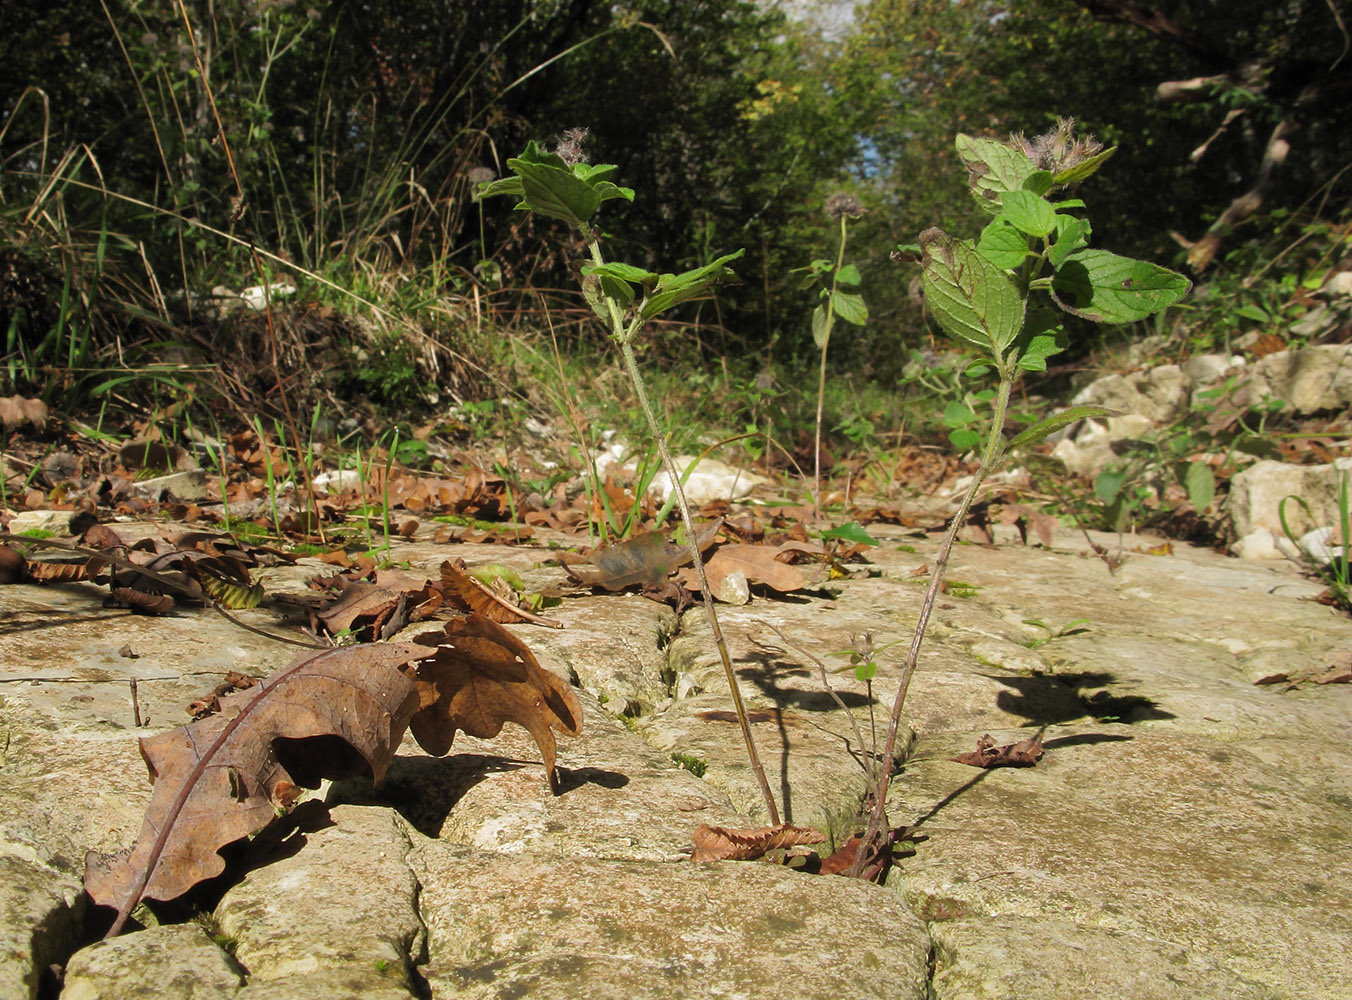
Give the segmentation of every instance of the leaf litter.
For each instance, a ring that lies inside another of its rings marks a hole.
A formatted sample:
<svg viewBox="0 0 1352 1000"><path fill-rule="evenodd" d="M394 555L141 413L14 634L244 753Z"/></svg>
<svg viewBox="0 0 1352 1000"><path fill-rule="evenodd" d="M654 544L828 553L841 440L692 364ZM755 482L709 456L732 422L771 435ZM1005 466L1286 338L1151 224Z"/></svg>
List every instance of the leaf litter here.
<svg viewBox="0 0 1352 1000"><path fill-rule="evenodd" d="M175 730L141 739L140 744L154 787L142 829L131 849L115 854L88 853L84 886L94 902L119 910L109 937L120 931L133 907L143 898L170 900L225 870L220 848L259 831L288 812L305 789L318 788L320 781L369 771L375 783L382 780L406 730L434 757L448 753L458 730L483 739L495 737L507 721L526 727L539 746L551 788L558 792L554 730L573 737L581 734L582 708L567 683L541 668L525 644L496 623L473 612L411 642L368 644L303 654L279 673L249 688L211 698L213 713Z"/></svg>

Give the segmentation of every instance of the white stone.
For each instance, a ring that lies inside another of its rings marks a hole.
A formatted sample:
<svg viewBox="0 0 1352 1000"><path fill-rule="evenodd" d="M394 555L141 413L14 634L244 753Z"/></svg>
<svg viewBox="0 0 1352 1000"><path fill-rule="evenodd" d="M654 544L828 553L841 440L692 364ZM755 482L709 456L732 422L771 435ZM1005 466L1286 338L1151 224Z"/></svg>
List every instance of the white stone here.
<svg viewBox="0 0 1352 1000"><path fill-rule="evenodd" d="M276 282L267 286L266 291L262 285L247 287L240 293L240 297L249 308L255 311L263 311L267 306L268 302L294 295L297 291L296 286L287 282Z"/></svg>
<svg viewBox="0 0 1352 1000"><path fill-rule="evenodd" d="M325 472L314 477L313 484L316 489L327 493L340 492L358 489L361 484L361 475L356 469L344 469Z"/></svg>
<svg viewBox="0 0 1352 1000"><path fill-rule="evenodd" d="M1341 532L1336 530L1333 525L1324 525L1302 535L1296 543L1301 552L1312 561L1322 566L1342 557L1345 547L1341 542L1342 538Z"/></svg>
<svg viewBox="0 0 1352 1000"><path fill-rule="evenodd" d="M49 531L56 535L69 535L71 521L75 511L63 510L35 510L18 512L11 520L7 530L15 534L27 531Z"/></svg>

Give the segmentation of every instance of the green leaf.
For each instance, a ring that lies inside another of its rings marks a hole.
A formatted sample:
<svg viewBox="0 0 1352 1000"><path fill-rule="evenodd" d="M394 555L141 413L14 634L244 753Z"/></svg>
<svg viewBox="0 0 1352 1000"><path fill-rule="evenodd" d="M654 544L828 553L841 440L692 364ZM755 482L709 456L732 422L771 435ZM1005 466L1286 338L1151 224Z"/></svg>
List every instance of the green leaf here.
<svg viewBox="0 0 1352 1000"><path fill-rule="evenodd" d="M977 418L975 412L959 400L952 400L947 405L942 416L943 423L950 428L961 428L972 422Z"/></svg>
<svg viewBox="0 0 1352 1000"><path fill-rule="evenodd" d="M1094 492L1104 504L1112 504L1118 497L1126 483L1128 477L1126 472L1121 470L1105 469L1099 473L1095 480L1094 487Z"/></svg>
<svg viewBox="0 0 1352 1000"><path fill-rule="evenodd" d="M564 168L544 163L535 163L522 158L508 159L508 166L520 176L526 205L536 213L560 219L579 228L595 212L600 203L600 198L588 183Z"/></svg>
<svg viewBox="0 0 1352 1000"><path fill-rule="evenodd" d="M835 277L838 284L853 286L858 286L862 280L861 275L857 267L853 264L846 264L837 271Z"/></svg>
<svg viewBox="0 0 1352 1000"><path fill-rule="evenodd" d="M679 274L664 274L659 277L655 288L643 304L641 311L641 319L648 320L681 302L701 296L718 281L736 278L735 273L725 264L744 255L744 248L721 257L707 265Z"/></svg>
<svg viewBox="0 0 1352 1000"><path fill-rule="evenodd" d="M1055 229L1057 217L1054 209L1045 199L1029 191L1020 190L1007 192L1002 198L1003 209L1002 214L1019 230L1031 236L1046 237Z"/></svg>
<svg viewBox="0 0 1352 1000"><path fill-rule="evenodd" d="M1048 252L1048 259L1054 268L1060 268L1071 253L1078 249L1086 242L1091 231L1091 226L1088 220L1065 214L1057 214L1056 237Z"/></svg>
<svg viewBox="0 0 1352 1000"><path fill-rule="evenodd" d="M1002 214L991 221L983 230L975 248L985 257L1002 270L1010 270L1021 266L1030 252L1027 237Z"/></svg>
<svg viewBox="0 0 1352 1000"><path fill-rule="evenodd" d="M654 281L659 277L656 273L634 266L619 262L609 262L603 265L585 264L580 268L583 274L607 275L625 281L640 283Z"/></svg>
<svg viewBox="0 0 1352 1000"><path fill-rule="evenodd" d="M1062 309L1080 317L1102 323L1126 323L1140 320L1178 301L1188 292L1192 283L1182 275L1150 263L1119 256L1106 251L1083 249L1072 253L1056 271L1052 280L1052 297Z"/></svg>
<svg viewBox="0 0 1352 1000"><path fill-rule="evenodd" d="M981 435L975 431L964 429L955 429L949 433L948 437L951 443L960 451L965 451L975 447L981 443Z"/></svg>
<svg viewBox="0 0 1352 1000"><path fill-rule="evenodd" d="M1255 305L1250 304L1242 307L1236 311L1236 315L1261 322L1268 322L1272 319L1266 311Z"/></svg>
<svg viewBox="0 0 1352 1000"><path fill-rule="evenodd" d="M1037 170L1032 161L1022 153L996 141L959 134L955 141L957 153L969 170L969 188L977 203L993 214L1001 211L1001 198L1004 193L1023 189L1024 184Z"/></svg>
<svg viewBox="0 0 1352 1000"><path fill-rule="evenodd" d="M825 303L817 305L812 314L811 325L813 339L818 349L822 350L826 348L831 330L830 314Z"/></svg>
<svg viewBox="0 0 1352 1000"><path fill-rule="evenodd" d="M1018 358L1018 367L1031 371L1046 371L1046 358L1064 350L1066 346L1064 335L1060 338L1052 334L1040 334L1033 337Z"/></svg>
<svg viewBox="0 0 1352 1000"><path fill-rule="evenodd" d="M951 238L935 227L920 234L923 257L923 284L926 301L940 325L949 335L976 345L998 359L1018 335L1023 323L1025 302L1005 272L965 243Z"/></svg>
<svg viewBox="0 0 1352 1000"><path fill-rule="evenodd" d="M880 544L873 538L856 521L850 521L822 532L820 537L846 541L854 543L875 546Z"/></svg>
<svg viewBox="0 0 1352 1000"><path fill-rule="evenodd" d="M1046 195L1054 185L1054 179L1052 173L1046 170L1036 170L1023 181L1022 190L1041 196Z"/></svg>
<svg viewBox="0 0 1352 1000"><path fill-rule="evenodd" d="M633 300L635 296L634 288L629 282L605 273L598 275L603 293L609 298L613 299L623 308L627 307Z"/></svg>
<svg viewBox="0 0 1352 1000"><path fill-rule="evenodd" d="M513 195L519 197L525 195L520 176L513 176L481 184L476 194L477 199L501 195Z"/></svg>
<svg viewBox="0 0 1352 1000"><path fill-rule="evenodd" d="M1091 175L1113 155L1118 147L1113 146L1054 175L1054 183L1058 186L1066 186L1080 182Z"/></svg>
<svg viewBox="0 0 1352 1000"><path fill-rule="evenodd" d="M868 316L868 310L863 298L859 294L836 291L831 296L831 303L833 310L837 316L849 323L861 326L867 322Z"/></svg>
<svg viewBox="0 0 1352 1000"><path fill-rule="evenodd" d="M1027 447L1040 441L1056 431L1084 419L1099 418L1116 415L1116 411L1099 406L1077 406L1045 418L1025 429L1013 438L1006 447L1007 452Z"/></svg>
<svg viewBox="0 0 1352 1000"><path fill-rule="evenodd" d="M1215 477L1210 467L1206 462L1195 461L1189 463L1184 478L1184 484L1193 507L1199 514L1204 512L1211 504L1215 494Z"/></svg>
<svg viewBox="0 0 1352 1000"><path fill-rule="evenodd" d="M634 189L626 187L620 187L608 181L603 181L595 184L593 189L600 202L620 198L632 203L635 196Z"/></svg>
<svg viewBox="0 0 1352 1000"><path fill-rule="evenodd" d="M618 168L613 164L591 164L584 162L578 162L572 166L572 171L578 178L588 182L594 186L602 181L607 181Z"/></svg>

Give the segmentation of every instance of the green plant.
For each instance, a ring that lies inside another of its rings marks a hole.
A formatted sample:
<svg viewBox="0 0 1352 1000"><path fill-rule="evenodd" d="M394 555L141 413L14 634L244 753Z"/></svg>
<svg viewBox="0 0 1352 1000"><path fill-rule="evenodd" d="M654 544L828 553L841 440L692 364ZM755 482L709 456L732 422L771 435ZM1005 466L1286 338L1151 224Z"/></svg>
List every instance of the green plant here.
<svg viewBox="0 0 1352 1000"><path fill-rule="evenodd" d="M590 260L580 268L584 298L609 330L610 338L617 346L677 499L711 631L720 655L753 772L757 778L771 824L779 826L779 814L756 749L728 649L719 625L697 540L698 536L681 483L682 478L666 442L666 436L650 402L634 351L635 337L656 317L682 303L705 296L718 282L735 276L727 265L743 255L741 249L683 273L660 273L625 263L605 261L598 233L590 221L604 202L615 200L633 201L634 190L617 186L611 179L615 165L591 165L583 159L581 146L587 130L568 129L554 152L543 152L533 140L520 156L507 161L514 176L486 184L482 194L517 196L517 208L564 221L585 240Z"/></svg>
<svg viewBox="0 0 1352 1000"><path fill-rule="evenodd" d="M1335 525L1317 529L1315 539L1327 553L1327 558L1321 558L1302 547L1286 516L1286 503L1294 499L1313 523L1315 519L1307 499L1294 495L1284 496L1278 505L1279 520L1285 535L1301 554L1310 569L1322 578L1328 589L1328 596L1334 605L1344 611L1352 611L1352 565L1349 554L1352 550L1352 506L1349 502L1349 481L1352 477L1346 470L1340 472L1336 496L1337 518ZM1340 543L1336 547L1329 544L1336 535Z"/></svg>
<svg viewBox="0 0 1352 1000"><path fill-rule="evenodd" d="M839 192L829 198L826 205L827 214L839 227L838 248L835 260L817 259L801 270L807 273L806 288L820 283L819 302L811 315L811 328L813 339L820 352L814 447L814 473L813 496L815 527L821 530L821 441L826 382L827 356L830 338L837 318L862 327L868 320L868 310L863 298L856 290L862 280L858 268L853 264L844 264L849 220L861 218L863 206L855 195Z"/></svg>
<svg viewBox="0 0 1352 1000"><path fill-rule="evenodd" d="M1059 628L1054 628L1041 619L1023 619L1023 623L1042 630L1047 634L1026 641L1024 644L1027 648L1036 649L1056 639L1088 633L1089 619L1077 619L1066 623Z"/></svg>
<svg viewBox="0 0 1352 1000"><path fill-rule="evenodd" d="M678 766L688 771L696 777L703 777L707 769L707 763L705 759L697 756L680 752L672 752L669 757Z"/></svg>
<svg viewBox="0 0 1352 1000"><path fill-rule="evenodd" d="M955 239L936 227L921 233L919 246L901 246L894 258L920 262L925 301L944 333L978 353L978 365L988 366L998 379L992 413L979 465L939 548L892 707L882 760L892 761L901 713L933 607L943 584L953 546L984 480L1013 453L1080 419L1108 414L1102 407L1075 407L1041 420L1007 441L1003 433L1012 389L1024 371L1046 370L1046 359L1064 349L1067 342L1061 312L1103 324L1139 321L1178 301L1190 288L1189 280L1160 266L1091 248L1089 220L1071 213L1085 206L1079 199L1050 200L1053 195L1093 174L1116 150L1074 134L1073 121L1061 119L1053 130L1030 141L1019 134L1004 142L959 135L954 145L968 173L970 191L977 204L993 217L975 242ZM850 873L858 877L877 852L883 835L890 768L884 768L873 792L873 807Z"/></svg>

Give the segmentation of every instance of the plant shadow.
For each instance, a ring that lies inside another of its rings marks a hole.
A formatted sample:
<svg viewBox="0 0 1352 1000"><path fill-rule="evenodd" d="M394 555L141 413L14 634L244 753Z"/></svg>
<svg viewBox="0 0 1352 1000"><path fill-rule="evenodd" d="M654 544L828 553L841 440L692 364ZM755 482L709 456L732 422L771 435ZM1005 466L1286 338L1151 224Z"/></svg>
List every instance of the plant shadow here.
<svg viewBox="0 0 1352 1000"><path fill-rule="evenodd" d="M991 674L985 675L1014 690L998 693L995 704L1002 710L1027 719L1030 725L1051 725L1069 723L1088 715L1096 720L1131 724L1144 721L1176 718L1173 714L1159 707L1154 700L1138 695L1114 695L1109 688L1117 678L1108 672L1070 673L1019 675Z"/></svg>

